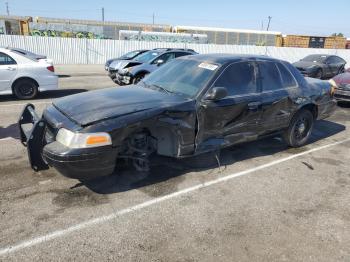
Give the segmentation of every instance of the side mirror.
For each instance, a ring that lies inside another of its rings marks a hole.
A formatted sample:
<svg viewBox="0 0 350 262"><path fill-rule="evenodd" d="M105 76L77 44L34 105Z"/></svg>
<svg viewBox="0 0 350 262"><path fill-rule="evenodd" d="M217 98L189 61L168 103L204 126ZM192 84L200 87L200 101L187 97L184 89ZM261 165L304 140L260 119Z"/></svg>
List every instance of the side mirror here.
<svg viewBox="0 0 350 262"><path fill-rule="evenodd" d="M155 64L158 66L162 65L163 63L164 65L164 60L160 59L158 60L157 60Z"/></svg>
<svg viewBox="0 0 350 262"><path fill-rule="evenodd" d="M228 94L227 89L224 87L214 87L210 92L206 94L205 99L207 100L216 101L225 98Z"/></svg>

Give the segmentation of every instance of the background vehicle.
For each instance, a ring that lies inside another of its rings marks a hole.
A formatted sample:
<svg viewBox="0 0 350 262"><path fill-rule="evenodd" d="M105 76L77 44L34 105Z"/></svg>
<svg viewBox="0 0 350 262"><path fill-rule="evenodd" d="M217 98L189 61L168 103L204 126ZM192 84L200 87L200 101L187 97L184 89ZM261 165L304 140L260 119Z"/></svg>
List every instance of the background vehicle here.
<svg viewBox="0 0 350 262"><path fill-rule="evenodd" d="M150 51L148 50L136 50L127 53L118 58L115 58L107 60L105 64L105 69L106 71L110 71L110 69L109 68L112 63L115 62L122 60L131 60L135 58L145 52ZM111 67L114 68L114 66Z"/></svg>
<svg viewBox="0 0 350 262"><path fill-rule="evenodd" d="M53 65L44 61L39 61L27 55L22 55L17 51L13 51L9 49L0 48L0 95L5 94L13 94L20 99L31 99L37 96L38 92L50 90L54 90L58 88L58 78L55 74Z"/></svg>
<svg viewBox="0 0 350 262"><path fill-rule="evenodd" d="M334 77L333 80L335 82L336 88L334 97L339 101L346 101L350 102L350 68L345 71L345 72Z"/></svg>
<svg viewBox="0 0 350 262"><path fill-rule="evenodd" d="M338 74L343 73L345 67L346 61L338 56L332 55L314 54L316 55L310 55L293 64L304 76L307 76L320 79L327 78L331 78Z"/></svg>
<svg viewBox="0 0 350 262"><path fill-rule="evenodd" d="M326 118L334 111L336 104L333 98L333 89L328 81L306 79L292 66L287 62L260 56L223 55L222 54L188 56L176 59L160 68L138 84L130 87L111 88L83 93L56 100L44 112L42 118L37 116L32 105L26 107L19 122L22 142L27 145L33 169L48 168L48 163L66 176L83 179L112 173L116 166L116 159L129 159L137 170L148 171L149 156L153 153L165 156L181 158L219 150L225 147L271 135L282 134L288 144L293 147L298 147L307 143L315 120ZM22 126L29 123L34 123L32 130L28 133L23 132Z"/></svg>
<svg viewBox="0 0 350 262"><path fill-rule="evenodd" d="M48 63L53 65L53 61L52 59L48 59L47 56L33 53L33 52L28 51L23 49L17 48L8 48L10 47L6 48L14 52L16 52L27 57L31 59L36 60L40 62L43 62Z"/></svg>
<svg viewBox="0 0 350 262"><path fill-rule="evenodd" d="M114 81L120 85L136 84L148 74L152 72L162 65L176 58L188 55L192 55L197 54L194 50L188 49L184 49L160 48L149 51L126 63L121 67L116 74L116 77Z"/></svg>

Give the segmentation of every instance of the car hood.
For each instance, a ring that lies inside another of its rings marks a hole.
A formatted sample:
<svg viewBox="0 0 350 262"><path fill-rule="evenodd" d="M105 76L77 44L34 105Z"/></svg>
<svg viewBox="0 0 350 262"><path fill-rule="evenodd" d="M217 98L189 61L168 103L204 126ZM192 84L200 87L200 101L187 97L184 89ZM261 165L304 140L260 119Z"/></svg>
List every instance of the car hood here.
<svg viewBox="0 0 350 262"><path fill-rule="evenodd" d="M115 60L117 61L113 61L110 65L109 68L113 70L123 69L124 68L139 65L143 63L133 60Z"/></svg>
<svg viewBox="0 0 350 262"><path fill-rule="evenodd" d="M148 88L144 88L140 86L130 86L126 87L116 87L87 92L69 96L54 101L53 106L70 119L81 126L87 126L100 121L136 113L138 112L167 107L182 103L186 101L184 97L155 90Z"/></svg>
<svg viewBox="0 0 350 262"><path fill-rule="evenodd" d="M298 68L304 68L302 69L310 68L310 67L315 65L318 66L322 66L322 64L321 63L311 62L303 61L299 61L292 64L294 65L294 66Z"/></svg>

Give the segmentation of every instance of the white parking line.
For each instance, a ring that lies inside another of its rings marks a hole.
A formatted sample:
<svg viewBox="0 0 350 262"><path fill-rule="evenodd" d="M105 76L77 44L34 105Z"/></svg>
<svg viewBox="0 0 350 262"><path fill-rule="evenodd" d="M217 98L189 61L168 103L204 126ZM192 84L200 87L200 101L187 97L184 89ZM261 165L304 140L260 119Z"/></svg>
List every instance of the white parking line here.
<svg viewBox="0 0 350 262"><path fill-rule="evenodd" d="M7 138L2 138L1 137L0 142L5 141L9 141L14 140L15 142L16 139L12 137L5 137Z"/></svg>
<svg viewBox="0 0 350 262"><path fill-rule="evenodd" d="M120 210L116 212L80 223L61 230L54 231L45 235L37 237L6 247L0 249L0 256L8 255L11 253L49 241L89 227L107 222L123 215L157 204L183 195L191 192L227 181L240 176L247 175L266 168L283 163L296 158L318 151L348 142L350 142L350 138L348 139L315 148L307 151L296 154L255 167L247 170L232 174L184 189L164 196L147 201L125 209Z"/></svg>
<svg viewBox="0 0 350 262"><path fill-rule="evenodd" d="M29 100L28 103L20 103L8 104L0 105L0 107L4 107L19 106L24 106L29 103L31 102ZM32 104L36 105L41 104L48 104L53 102L51 101L41 101L37 102L33 102Z"/></svg>

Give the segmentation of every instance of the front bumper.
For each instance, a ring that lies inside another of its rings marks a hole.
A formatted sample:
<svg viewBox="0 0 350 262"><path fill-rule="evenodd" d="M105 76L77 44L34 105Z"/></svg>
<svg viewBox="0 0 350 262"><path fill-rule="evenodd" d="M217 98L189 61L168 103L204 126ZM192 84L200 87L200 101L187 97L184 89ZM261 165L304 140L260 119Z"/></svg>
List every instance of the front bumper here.
<svg viewBox="0 0 350 262"><path fill-rule="evenodd" d="M49 130L48 123L44 118L40 118L36 113L33 105L29 104L25 106L18 122L22 144L27 147L29 161L33 170L38 171L47 169L51 166L55 168L58 172L67 177L84 180L111 174L115 168L117 154L117 150L111 146L107 146L94 148L74 149L69 148L54 140L48 139Z"/></svg>
<svg viewBox="0 0 350 262"><path fill-rule="evenodd" d="M338 89L338 87L335 91L334 98L338 101L346 101L350 102L350 90Z"/></svg>
<svg viewBox="0 0 350 262"><path fill-rule="evenodd" d="M132 83L132 76L128 75L122 75L118 73L116 73L116 75L115 80L118 82L116 83L128 85Z"/></svg>

